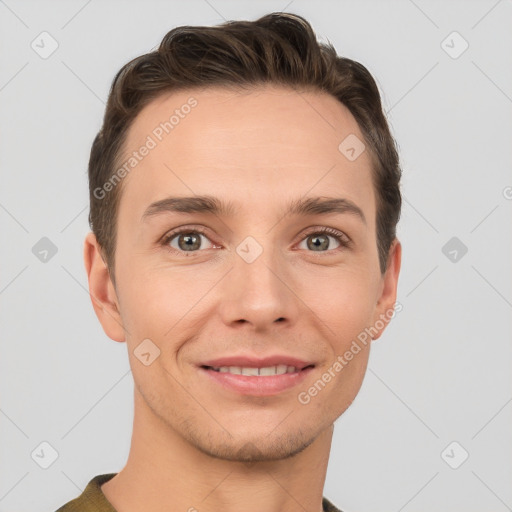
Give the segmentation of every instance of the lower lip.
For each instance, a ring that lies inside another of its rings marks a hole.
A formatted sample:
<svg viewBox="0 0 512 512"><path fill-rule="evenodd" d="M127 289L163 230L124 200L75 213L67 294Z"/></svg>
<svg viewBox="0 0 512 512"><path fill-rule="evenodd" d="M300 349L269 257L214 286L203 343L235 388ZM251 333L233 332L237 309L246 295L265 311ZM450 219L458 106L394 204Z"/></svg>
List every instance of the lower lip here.
<svg viewBox="0 0 512 512"><path fill-rule="evenodd" d="M200 367L199 370L217 383L230 390L240 394L258 396L271 396L292 388L303 382L304 380L314 368L312 367L306 368L298 372L272 376L249 376L223 373Z"/></svg>

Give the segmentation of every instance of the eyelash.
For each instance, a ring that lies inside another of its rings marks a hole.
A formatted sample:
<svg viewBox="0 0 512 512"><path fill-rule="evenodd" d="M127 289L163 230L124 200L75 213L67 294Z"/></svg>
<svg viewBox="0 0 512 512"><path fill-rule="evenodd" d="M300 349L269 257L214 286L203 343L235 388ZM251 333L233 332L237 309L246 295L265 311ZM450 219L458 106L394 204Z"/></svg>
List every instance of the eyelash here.
<svg viewBox="0 0 512 512"><path fill-rule="evenodd" d="M350 247L351 245L351 240L342 232L329 227L322 227L320 228L315 228L305 233L300 241L302 241L310 236L315 235L327 234L332 236L339 242L340 246L332 250L322 251L315 253L315 251L309 251L316 254L314 255L331 254ZM207 235L205 229L201 227L181 227L164 236L160 244L172 252L180 254L188 254L187 251L178 250L168 245L174 238L181 234L189 234L194 233L202 234L211 241ZM191 255L202 251L198 250L188 252Z"/></svg>

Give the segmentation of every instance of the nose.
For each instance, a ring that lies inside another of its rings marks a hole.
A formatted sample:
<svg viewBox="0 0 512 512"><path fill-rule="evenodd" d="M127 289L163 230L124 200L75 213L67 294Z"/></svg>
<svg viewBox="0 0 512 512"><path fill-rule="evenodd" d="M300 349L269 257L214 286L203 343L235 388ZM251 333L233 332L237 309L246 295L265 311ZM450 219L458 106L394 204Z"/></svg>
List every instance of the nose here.
<svg viewBox="0 0 512 512"><path fill-rule="evenodd" d="M271 250L264 250L254 261L250 262L236 253L232 269L223 281L223 286L219 303L220 312L223 322L231 327L248 323L255 332L262 332L274 328L277 323L288 327L296 323L299 315L299 305L300 301L294 291L295 286L293 274L283 261L278 258Z"/></svg>

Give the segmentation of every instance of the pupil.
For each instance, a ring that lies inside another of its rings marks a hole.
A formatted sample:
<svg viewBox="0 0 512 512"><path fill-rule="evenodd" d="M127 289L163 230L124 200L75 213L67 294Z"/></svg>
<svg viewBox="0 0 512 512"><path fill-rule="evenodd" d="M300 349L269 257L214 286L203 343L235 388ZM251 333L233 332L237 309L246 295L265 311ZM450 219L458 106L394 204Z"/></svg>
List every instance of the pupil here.
<svg viewBox="0 0 512 512"><path fill-rule="evenodd" d="M200 246L200 237L194 234L185 234L180 237L180 239L179 244L181 249L188 251L195 249L198 249Z"/></svg>
<svg viewBox="0 0 512 512"><path fill-rule="evenodd" d="M324 235L319 235L321 236L316 236L312 237L313 242L308 242L308 247L311 249L319 249L317 248L327 249L329 244L329 242L328 237Z"/></svg>

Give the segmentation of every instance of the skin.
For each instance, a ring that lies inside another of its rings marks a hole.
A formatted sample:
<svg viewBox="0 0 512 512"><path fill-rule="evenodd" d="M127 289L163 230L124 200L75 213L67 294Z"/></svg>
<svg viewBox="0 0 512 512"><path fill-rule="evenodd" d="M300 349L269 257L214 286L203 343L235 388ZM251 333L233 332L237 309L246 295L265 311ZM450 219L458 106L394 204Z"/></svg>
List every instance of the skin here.
<svg viewBox="0 0 512 512"><path fill-rule="evenodd" d="M361 333L394 307L401 259L401 246L397 239L391 247L385 275L379 269L376 235L376 204L368 150L351 162L337 148L350 133L364 140L356 121L346 107L325 92L299 92L276 86L260 86L242 93L222 88L183 91L158 97L140 113L129 130L126 147L130 151L139 148L156 126L193 96L199 104L124 178L117 228L114 288L94 235L90 232L85 239L84 256L93 306L107 337L127 344L134 381L134 417L132 442L127 464L118 475L101 487L107 498L119 512L209 511L322 511L321 502L335 420L351 405L361 386L368 362L370 342L305 406L296 399L299 392L308 390ZM285 353L315 363L315 367L300 386L269 397L245 396L224 389L198 373L197 364L208 359L240 353L262 356ZM188 196L208 194L234 203L239 212L233 217L199 214L167 213L140 220L148 205L167 196ZM343 197L355 203L364 213L366 224L353 214L336 214L283 217L281 211L290 200L305 196ZM158 241L174 227L203 227L206 235L194 253L179 251L179 236L166 246ZM345 248L328 234L328 248L319 251L308 246L318 228L327 226L343 232L353 243ZM261 245L263 253L250 264L238 255L235 248L249 235ZM148 367L133 354L138 345L148 337L162 351Z"/></svg>

